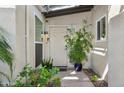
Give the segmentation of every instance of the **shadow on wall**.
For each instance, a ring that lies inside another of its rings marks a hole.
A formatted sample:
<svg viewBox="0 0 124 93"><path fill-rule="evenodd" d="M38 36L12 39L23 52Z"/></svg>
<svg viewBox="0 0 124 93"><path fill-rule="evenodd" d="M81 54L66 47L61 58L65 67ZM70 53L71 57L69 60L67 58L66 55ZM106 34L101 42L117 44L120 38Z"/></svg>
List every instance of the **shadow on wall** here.
<svg viewBox="0 0 124 93"><path fill-rule="evenodd" d="M107 48L103 48L95 47L92 52L92 56L93 62L92 64L93 68L92 68L96 73L100 75L101 78L99 79L102 80L106 79L108 71L108 67L107 56Z"/></svg>
<svg viewBox="0 0 124 93"><path fill-rule="evenodd" d="M13 50L12 44L13 46L13 36L12 38L13 35L6 30L5 31L5 27L4 29L0 24L0 34L3 34L7 41Z"/></svg>
<svg viewBox="0 0 124 93"><path fill-rule="evenodd" d="M100 80L104 80L107 79L108 67L108 63L107 63L104 70L101 78L100 79Z"/></svg>
<svg viewBox="0 0 124 93"><path fill-rule="evenodd" d="M120 12L124 11L124 5L121 5L120 10Z"/></svg>
<svg viewBox="0 0 124 93"><path fill-rule="evenodd" d="M4 36L8 34L6 30L2 27L0 25L0 34L2 34L3 35L4 33Z"/></svg>

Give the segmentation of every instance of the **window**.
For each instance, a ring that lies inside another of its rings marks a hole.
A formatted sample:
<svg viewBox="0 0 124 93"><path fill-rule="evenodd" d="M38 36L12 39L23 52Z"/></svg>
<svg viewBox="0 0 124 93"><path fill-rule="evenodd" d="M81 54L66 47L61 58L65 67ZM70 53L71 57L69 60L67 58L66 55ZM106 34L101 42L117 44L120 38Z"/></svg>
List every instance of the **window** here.
<svg viewBox="0 0 124 93"><path fill-rule="evenodd" d="M43 42L42 44L43 41L43 37L42 39L43 33L43 24L40 19L36 16L35 17L35 67L39 66L41 62L41 61L43 58Z"/></svg>
<svg viewBox="0 0 124 93"><path fill-rule="evenodd" d="M97 40L104 40L106 37L106 17L101 18L98 22L97 20Z"/></svg>
<svg viewBox="0 0 124 93"><path fill-rule="evenodd" d="M40 42L44 41L42 39L43 29L43 25L39 18L36 16L35 17L35 41Z"/></svg>

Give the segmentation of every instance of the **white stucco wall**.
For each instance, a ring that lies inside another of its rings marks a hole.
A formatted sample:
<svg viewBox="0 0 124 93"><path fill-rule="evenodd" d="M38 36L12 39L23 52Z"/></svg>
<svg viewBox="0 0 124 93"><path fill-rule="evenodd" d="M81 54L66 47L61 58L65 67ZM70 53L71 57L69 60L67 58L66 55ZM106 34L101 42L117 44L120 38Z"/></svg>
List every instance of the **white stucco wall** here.
<svg viewBox="0 0 124 93"><path fill-rule="evenodd" d="M109 16L109 26L108 41L109 42L108 45L108 55L109 67L108 82L110 83L108 83L110 87L123 87L124 85L124 77L123 73L124 69L123 70L124 66L124 50L123 52L124 48L124 44L123 40L124 36L124 17L123 6L110 6L113 7L121 7L117 10L116 8L116 14L112 15L114 16ZM111 14L112 9L110 12Z"/></svg>
<svg viewBox="0 0 124 93"><path fill-rule="evenodd" d="M44 18L40 11L34 6L16 6L16 56L15 54L16 58L15 69L14 77L16 78L16 76L21 70L22 72L22 68L27 64L28 64L32 67L35 68L35 14L43 23L44 25Z"/></svg>
<svg viewBox="0 0 124 93"><path fill-rule="evenodd" d="M18 6L14 6L8 7L10 6L4 6L4 8L1 7L0 10L0 29L6 30L7 34L5 34L9 43L13 49L14 57L13 63L14 61L13 70L13 81L19 73L26 64L26 63L33 67L34 69L35 65L35 32L35 14L43 23L44 25L44 16L40 13L42 12L35 7L37 6L32 6L16 5ZM8 75L10 74L9 69L7 65L0 62L0 70L8 74Z"/></svg>
<svg viewBox="0 0 124 93"><path fill-rule="evenodd" d="M109 40L109 57L108 59L110 63L109 68L109 86L124 86L124 75L122 74L124 70L123 71L124 62L123 64L124 59L123 55L124 53L123 49L124 45L123 38L124 32L123 34L124 25L123 27L124 21L124 13L120 14L116 16L110 20L110 25Z"/></svg>
<svg viewBox="0 0 124 93"><path fill-rule="evenodd" d="M16 46L15 51L15 59L14 74L14 78L16 78L16 76L22 69L25 65L26 63L26 56L25 51L26 53L25 44L25 25L26 27L25 22L25 6L16 6L16 15L15 13L16 19L16 41L15 48Z"/></svg>
<svg viewBox="0 0 124 93"><path fill-rule="evenodd" d="M9 7L1 7L0 10L0 30L2 30L8 42L12 48L13 49L13 53L15 53L15 41L16 43L15 38L15 7L14 6L12 7L7 6ZM6 74L10 76L10 70L7 64L2 64L4 63L0 61L0 71L5 73Z"/></svg>
<svg viewBox="0 0 124 93"><path fill-rule="evenodd" d="M28 36L27 40L28 38L27 42L28 41L27 45L28 43L27 48L28 50L27 51L28 55L27 53L28 57L27 55L28 58L27 63L31 65L33 67L35 67L35 16L37 16L43 24L43 30L44 28L44 22L45 18L44 17L41 13L41 11L40 11L34 6L27 6L27 38ZM44 57L44 43L43 45L43 59Z"/></svg>
<svg viewBox="0 0 124 93"><path fill-rule="evenodd" d="M94 39L94 48L98 48L107 49L107 37L106 40L103 40L97 41L96 37L97 39L97 33L96 22L101 18L104 16L106 16L107 19L108 11L108 6L106 5L98 5L94 6L94 7L92 11L92 29L94 33L95 38ZM97 73L102 77L103 77L103 74L106 68L108 62L107 61L107 52L103 50L94 50L91 56L91 62L92 66L91 64L93 70ZM94 52L101 52L99 53L103 54L105 55L101 55L99 54Z"/></svg>

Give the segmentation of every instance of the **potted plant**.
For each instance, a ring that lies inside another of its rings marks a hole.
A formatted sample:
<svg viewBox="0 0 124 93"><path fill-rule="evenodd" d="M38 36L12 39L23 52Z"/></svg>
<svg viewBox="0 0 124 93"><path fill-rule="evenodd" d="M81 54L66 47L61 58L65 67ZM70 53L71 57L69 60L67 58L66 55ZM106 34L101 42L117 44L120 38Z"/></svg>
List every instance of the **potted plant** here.
<svg viewBox="0 0 124 93"><path fill-rule="evenodd" d="M93 47L92 44L93 34L89 31L87 31L89 26L91 25L87 25L87 21L85 20L84 19L82 27L78 30L80 31L76 31L73 27L67 29L68 33L65 37L66 46L68 50L68 56L70 60L71 63L74 64L75 69L77 70L75 71L81 71L82 67L82 62L84 62L84 60L87 60L87 55Z"/></svg>

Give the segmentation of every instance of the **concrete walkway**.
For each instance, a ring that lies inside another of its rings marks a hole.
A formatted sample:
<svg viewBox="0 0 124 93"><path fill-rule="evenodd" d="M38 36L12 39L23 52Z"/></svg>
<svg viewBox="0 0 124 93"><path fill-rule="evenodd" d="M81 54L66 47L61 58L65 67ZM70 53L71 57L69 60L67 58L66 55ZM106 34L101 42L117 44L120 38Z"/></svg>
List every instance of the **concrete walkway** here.
<svg viewBox="0 0 124 93"><path fill-rule="evenodd" d="M83 71L79 72L76 72L72 70L68 70L70 71L62 71L56 76L59 76L61 79L61 84L62 82L61 86L64 87L93 87L94 86L90 81L88 77Z"/></svg>

